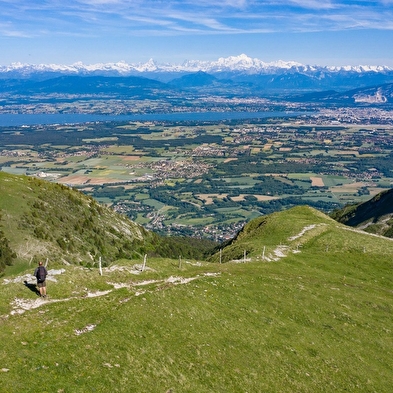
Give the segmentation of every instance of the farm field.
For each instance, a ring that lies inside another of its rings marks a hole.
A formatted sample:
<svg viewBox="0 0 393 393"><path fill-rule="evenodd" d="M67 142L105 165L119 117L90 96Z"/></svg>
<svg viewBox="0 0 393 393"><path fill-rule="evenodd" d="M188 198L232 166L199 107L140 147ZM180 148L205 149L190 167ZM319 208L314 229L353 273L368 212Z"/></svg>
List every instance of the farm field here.
<svg viewBox="0 0 393 393"><path fill-rule="evenodd" d="M222 240L230 237L251 218L295 205L308 204L326 212L349 203L365 201L393 184L393 126L326 125L302 124L297 121L263 119L259 121L232 121L213 123L128 122L87 123L83 125L4 127L0 129L0 164L3 171L39 177L74 187L121 212L150 229L163 233L190 234Z"/></svg>

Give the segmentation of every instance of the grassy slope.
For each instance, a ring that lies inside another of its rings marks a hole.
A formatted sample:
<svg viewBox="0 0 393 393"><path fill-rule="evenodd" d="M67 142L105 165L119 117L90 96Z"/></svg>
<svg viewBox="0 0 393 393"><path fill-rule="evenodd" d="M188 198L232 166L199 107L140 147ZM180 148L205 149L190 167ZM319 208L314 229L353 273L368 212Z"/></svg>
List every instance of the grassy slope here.
<svg viewBox="0 0 393 393"><path fill-rule="evenodd" d="M370 233L380 234L381 235L392 238L393 236L393 189L389 189L378 194L369 200L363 203L347 206L342 209L333 212L332 217L338 221L347 225L360 228Z"/></svg>
<svg viewBox="0 0 393 393"><path fill-rule="evenodd" d="M53 282L48 283L49 302L21 314L11 314L14 298L38 302L36 295L21 283L0 281L0 338L3 348L0 354L1 369L0 390L6 392L108 392L165 392L169 389L178 392L328 392L336 391L388 392L393 384L392 367L393 340L392 331L392 262L393 244L391 240L351 231L312 209L300 207L251 222L239 238L222 253L227 256L235 245L240 250L247 244L251 261L247 263L209 263L193 264L162 259L148 260L148 266L153 269L139 274L106 270L101 278L97 271L71 266ZM264 244L267 248L266 256L272 257L277 246L287 257L261 261L260 250ZM195 277L193 281L177 285L167 279L172 276ZM101 297L85 296L99 290L112 290Z"/></svg>
<svg viewBox="0 0 393 393"><path fill-rule="evenodd" d="M13 250L17 253L19 262L28 261L32 258L72 262L90 261L100 255L110 260L114 259L121 249L127 249L127 245L131 243L142 243L149 235L143 228L117 214L88 197L70 188L25 176L13 176L0 171L0 203L1 219L0 224Z"/></svg>
<svg viewBox="0 0 393 393"><path fill-rule="evenodd" d="M39 260L49 259L51 263L55 262L91 264L98 261L99 256L103 258L104 263L109 263L119 258L139 258L145 254L162 256L203 254L205 250L212 247L208 242L188 242L183 239L168 239L160 237L112 210L101 205L91 198L77 191L64 186L30 177L10 175L0 171L0 227L13 250L17 255L15 266L11 271L26 268L31 261L35 264Z"/></svg>

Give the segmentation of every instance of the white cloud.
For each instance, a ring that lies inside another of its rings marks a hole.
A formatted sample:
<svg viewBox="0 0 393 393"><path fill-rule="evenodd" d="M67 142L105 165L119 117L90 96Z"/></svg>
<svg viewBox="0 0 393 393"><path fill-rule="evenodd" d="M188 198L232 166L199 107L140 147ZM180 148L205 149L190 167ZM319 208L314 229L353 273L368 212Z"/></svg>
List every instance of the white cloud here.
<svg viewBox="0 0 393 393"><path fill-rule="evenodd" d="M320 10L324 10L337 8L337 4L334 4L332 1L328 0L290 0L289 3L291 3L302 8L309 9Z"/></svg>
<svg viewBox="0 0 393 393"><path fill-rule="evenodd" d="M42 0L38 2L27 0L0 0L0 22L11 22L13 29L2 29L2 35L39 35L42 30L50 30L54 34L67 34L71 30L76 34L85 34L90 30L97 34L104 30L106 34L115 34L140 35L142 30L144 33L159 34L169 33L178 34L194 32L201 34L216 33L258 33L268 31L282 32L299 31L320 31L341 30L357 28L378 29L392 29L392 8L393 0L367 1L317 0L290 0L286 1L272 0L96 0Z"/></svg>
<svg viewBox="0 0 393 393"><path fill-rule="evenodd" d="M0 28L0 35L5 36L3 37L21 38L32 38L32 35L30 35L22 31L13 30L3 29Z"/></svg>

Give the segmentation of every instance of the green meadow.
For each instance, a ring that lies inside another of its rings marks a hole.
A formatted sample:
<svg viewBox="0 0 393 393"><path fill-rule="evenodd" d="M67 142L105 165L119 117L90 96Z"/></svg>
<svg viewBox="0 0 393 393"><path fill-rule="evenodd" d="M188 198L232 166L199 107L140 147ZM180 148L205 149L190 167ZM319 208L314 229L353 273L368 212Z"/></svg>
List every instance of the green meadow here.
<svg viewBox="0 0 393 393"><path fill-rule="evenodd" d="M2 392L169 392L390 392L392 384L393 323L392 264L393 242L388 239L353 231L312 209L302 207L256 219L250 222L229 245L223 245L221 264L218 250L210 262L201 260L148 258L143 269L143 260L113 260L100 274L97 265L87 268L81 266L49 265L53 272L48 279L48 299L41 300L23 281L34 282L31 277L34 266L7 273L0 281L0 339L2 343L0 388ZM244 251L247 258L243 261L235 261Z"/></svg>

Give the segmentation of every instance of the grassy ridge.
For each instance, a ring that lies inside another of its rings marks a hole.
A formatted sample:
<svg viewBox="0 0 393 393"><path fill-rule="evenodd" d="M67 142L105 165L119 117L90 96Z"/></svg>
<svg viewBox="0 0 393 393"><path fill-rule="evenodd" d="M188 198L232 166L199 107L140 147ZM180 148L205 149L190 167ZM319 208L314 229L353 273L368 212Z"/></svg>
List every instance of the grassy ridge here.
<svg viewBox="0 0 393 393"><path fill-rule="evenodd" d="M20 314L11 312L21 308L14 304L15 298L36 302L36 295L21 283L2 279L0 297L0 338L4 349L0 354L0 361L3 368L0 385L3 392L76 392L166 392L169 388L174 392L324 392L338 391L389 392L393 383L392 368L393 337L391 333L393 304L391 262L393 244L391 240L349 230L313 209L303 207L272 215L251 223L223 253L229 257L231 247L249 247L249 261L245 263L215 263L184 261L180 268L178 261L166 259L148 259L149 269L138 275L130 273L133 265L125 260L120 263L122 271L110 266L101 277L96 270L66 265L65 272L56 276L57 282L48 283L49 302ZM279 247L284 253L275 259L261 261L260 248L264 244L269 248L266 257Z"/></svg>
<svg viewBox="0 0 393 393"><path fill-rule="evenodd" d="M246 224L236 237L223 244L221 256L222 262L243 259L246 251L246 258L254 258L262 260L264 250L265 260L275 260L277 255L295 252L305 247L317 247L322 251L327 250L336 253L341 253L347 251L363 251L370 250L384 253L386 240L375 237L367 237L363 239L364 234L359 235L355 230L348 236L349 228L338 223L319 211L308 206L300 206L288 210L257 218ZM216 252L210 259L215 262L219 261L219 252Z"/></svg>

